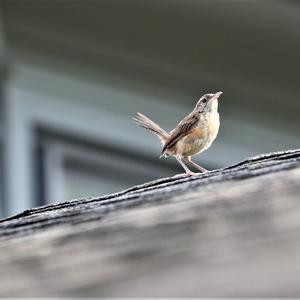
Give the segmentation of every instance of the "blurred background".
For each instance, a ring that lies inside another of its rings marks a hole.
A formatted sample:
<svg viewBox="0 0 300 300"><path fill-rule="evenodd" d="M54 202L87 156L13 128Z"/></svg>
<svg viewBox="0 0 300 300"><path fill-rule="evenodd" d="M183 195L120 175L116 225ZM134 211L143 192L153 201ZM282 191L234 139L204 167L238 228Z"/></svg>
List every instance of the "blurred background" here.
<svg viewBox="0 0 300 300"><path fill-rule="evenodd" d="M221 126L218 138L209 150L194 160L209 169L222 167L261 153L299 147L300 103L300 1L73 1L6 1L0 0L0 213L2 217L19 212L29 207L81 197L98 196L116 191L160 177L169 176L182 171L173 158L158 160L161 149L157 138L134 124L131 119L137 111L143 112L167 130L171 130L183 116L190 112L201 95L210 92L224 91L220 102Z"/></svg>

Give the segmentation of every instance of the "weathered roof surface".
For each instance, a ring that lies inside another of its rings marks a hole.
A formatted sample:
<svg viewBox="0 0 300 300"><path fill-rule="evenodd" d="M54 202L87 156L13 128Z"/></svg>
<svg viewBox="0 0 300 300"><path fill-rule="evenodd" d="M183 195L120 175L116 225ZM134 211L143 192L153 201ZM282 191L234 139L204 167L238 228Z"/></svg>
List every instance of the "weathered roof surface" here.
<svg viewBox="0 0 300 300"><path fill-rule="evenodd" d="M0 297L41 296L114 297L179 296L183 297L260 296L300 296L299 276L300 272L300 149L258 156L230 167L187 178L163 178L119 193L98 198L82 199L33 209L0 222Z"/></svg>

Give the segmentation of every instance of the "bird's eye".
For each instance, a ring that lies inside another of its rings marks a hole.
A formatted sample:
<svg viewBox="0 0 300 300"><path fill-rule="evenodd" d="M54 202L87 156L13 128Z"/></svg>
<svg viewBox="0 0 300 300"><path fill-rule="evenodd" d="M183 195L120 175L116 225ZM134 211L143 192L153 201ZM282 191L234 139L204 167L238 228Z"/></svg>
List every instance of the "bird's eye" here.
<svg viewBox="0 0 300 300"><path fill-rule="evenodd" d="M207 101L207 99L205 97L203 100L203 103L206 103Z"/></svg>

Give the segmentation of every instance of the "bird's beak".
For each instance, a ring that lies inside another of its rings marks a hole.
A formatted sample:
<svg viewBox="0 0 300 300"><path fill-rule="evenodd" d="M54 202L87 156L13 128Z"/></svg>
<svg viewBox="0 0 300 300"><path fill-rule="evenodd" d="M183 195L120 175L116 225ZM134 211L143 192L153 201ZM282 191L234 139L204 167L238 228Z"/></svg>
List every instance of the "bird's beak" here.
<svg viewBox="0 0 300 300"><path fill-rule="evenodd" d="M220 91L216 93L215 93L213 97L212 96L212 100L217 100L223 93L224 92Z"/></svg>

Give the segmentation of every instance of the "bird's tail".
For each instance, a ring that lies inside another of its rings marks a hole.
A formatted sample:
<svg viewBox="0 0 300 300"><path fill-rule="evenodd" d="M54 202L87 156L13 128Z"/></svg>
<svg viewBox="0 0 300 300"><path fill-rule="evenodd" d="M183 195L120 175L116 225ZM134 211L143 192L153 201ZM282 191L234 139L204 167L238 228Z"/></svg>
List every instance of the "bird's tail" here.
<svg viewBox="0 0 300 300"><path fill-rule="evenodd" d="M170 137L169 133L168 133L165 131L157 124L151 120L146 116L138 112L136 117L132 119L137 123L137 124L146 129L151 131L156 135L157 135L163 145L165 144L166 140Z"/></svg>

